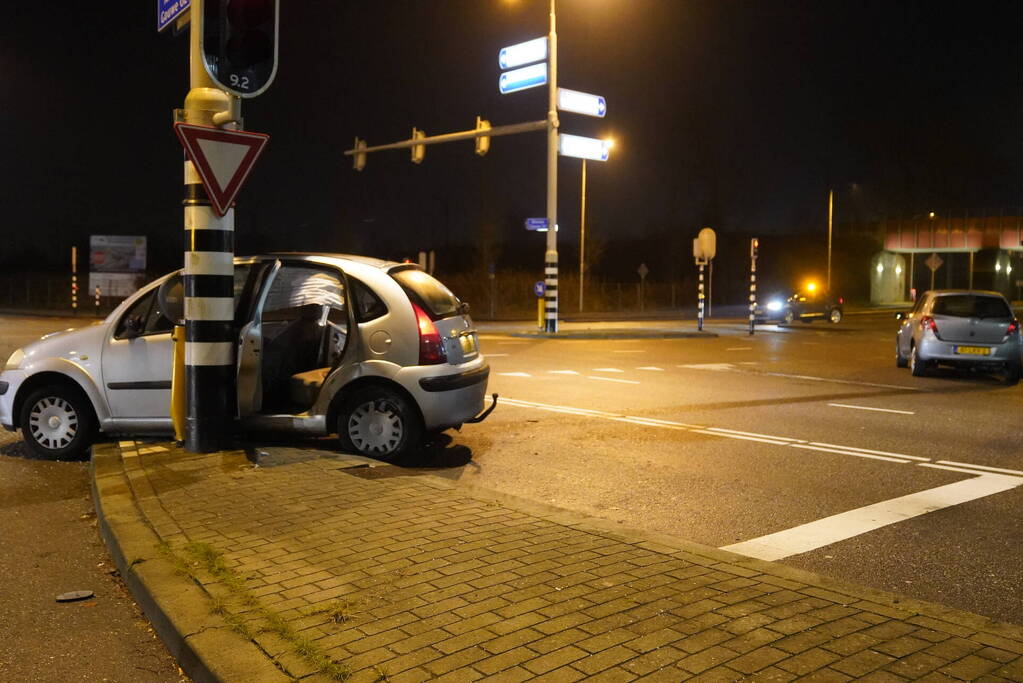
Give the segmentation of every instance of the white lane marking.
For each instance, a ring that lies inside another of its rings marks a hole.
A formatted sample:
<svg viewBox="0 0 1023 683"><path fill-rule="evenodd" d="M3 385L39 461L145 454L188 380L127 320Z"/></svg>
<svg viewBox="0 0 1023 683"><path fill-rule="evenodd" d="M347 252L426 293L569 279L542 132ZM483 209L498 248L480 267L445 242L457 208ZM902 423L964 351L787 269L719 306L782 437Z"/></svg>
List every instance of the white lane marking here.
<svg viewBox="0 0 1023 683"><path fill-rule="evenodd" d="M740 431L723 428L692 425L671 421L620 415L613 413L546 404L507 398L503 402L517 406L588 417L595 417L645 426L685 429L704 435L747 441L754 441L781 446L789 446L803 449L904 464L914 461L923 461L918 464L929 463L930 459L916 456L817 442L811 442L787 437ZM587 378L624 383L638 383L628 380L594 376Z"/></svg>
<svg viewBox="0 0 1023 683"><path fill-rule="evenodd" d="M591 371L599 372L618 373L623 373L624 371L620 369L614 368L595 368Z"/></svg>
<svg viewBox="0 0 1023 683"><path fill-rule="evenodd" d="M845 446L821 442L809 442L813 445L858 452L863 453L894 457L920 461L929 462L931 458L926 458L922 457L884 451Z"/></svg>
<svg viewBox="0 0 1023 683"><path fill-rule="evenodd" d="M853 385L897 389L911 391L922 391L922 388L909 386L867 382L853 380L849 380L783 373L773 372L756 372L754 374L795 379Z"/></svg>
<svg viewBox="0 0 1023 683"><path fill-rule="evenodd" d="M518 345L530 343L522 340L505 340L495 342L500 345Z"/></svg>
<svg viewBox="0 0 1023 683"><path fill-rule="evenodd" d="M991 472L1023 476L1023 471L1001 468L977 465L953 461L941 460L938 463L956 466L965 467Z"/></svg>
<svg viewBox="0 0 1023 683"><path fill-rule="evenodd" d="M715 371L731 371L735 369L733 365L729 363L706 363L704 364L687 364L677 365L676 367L688 369L693 369Z"/></svg>
<svg viewBox="0 0 1023 683"><path fill-rule="evenodd" d="M779 441L798 442L805 443L805 440L801 440L758 433L754 433L729 429L724 428L710 427L709 429L715 432L721 432L731 434L766 438Z"/></svg>
<svg viewBox="0 0 1023 683"><path fill-rule="evenodd" d="M964 480L870 505L747 541L723 547L722 549L765 560L772 561L803 553L860 535L879 528L921 515L1012 489L1023 484L1023 478L996 474L983 474L974 478Z"/></svg>
<svg viewBox="0 0 1023 683"><path fill-rule="evenodd" d="M663 371L663 369L659 367L653 366L643 366L641 367L640 367L635 368L639 370L652 371Z"/></svg>
<svg viewBox="0 0 1023 683"><path fill-rule="evenodd" d="M606 381L637 385L641 383L639 381L620 379L608 377L598 376L587 376L588 379L595 380L599 380Z"/></svg>
<svg viewBox="0 0 1023 683"><path fill-rule="evenodd" d="M529 373L521 372L503 372L501 373L496 373L502 376L513 377L521 377L528 378L532 376Z"/></svg>
<svg viewBox="0 0 1023 683"><path fill-rule="evenodd" d="M572 370L553 370L551 371L547 371L551 374L574 375L579 375L580 373L576 371Z"/></svg>
<svg viewBox="0 0 1023 683"><path fill-rule="evenodd" d="M646 353L646 350L638 349L630 349L626 350L612 350L612 353Z"/></svg>
<svg viewBox="0 0 1023 683"><path fill-rule="evenodd" d="M829 403L826 405L833 407L852 409L890 413L909 415L914 415L916 412L901 410L880 408L837 403Z"/></svg>
<svg viewBox="0 0 1023 683"><path fill-rule="evenodd" d="M729 347L724 350L727 351L747 351L752 350L752 347Z"/></svg>
<svg viewBox="0 0 1023 683"><path fill-rule="evenodd" d="M893 462L903 464L911 462L908 459L877 455L850 450L831 448L810 444L805 444L793 443L792 446L805 449L844 455L849 455L864 458Z"/></svg>
<svg viewBox="0 0 1023 683"><path fill-rule="evenodd" d="M505 357L509 355L510 354L504 353L488 353L487 352L486 357L490 358L495 357Z"/></svg>

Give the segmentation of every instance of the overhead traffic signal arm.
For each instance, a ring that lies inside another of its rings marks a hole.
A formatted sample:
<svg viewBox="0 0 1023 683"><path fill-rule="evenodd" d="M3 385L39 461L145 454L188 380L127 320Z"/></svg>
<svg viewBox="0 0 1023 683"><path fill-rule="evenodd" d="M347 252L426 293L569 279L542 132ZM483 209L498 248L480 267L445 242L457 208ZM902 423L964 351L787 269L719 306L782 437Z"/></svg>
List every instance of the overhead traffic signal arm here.
<svg viewBox="0 0 1023 683"><path fill-rule="evenodd" d="M353 167L359 171L363 170L367 153L410 148L412 163L420 164L425 156L425 146L430 145L472 139L476 140L476 154L483 156L488 150L491 137L545 130L549 122L545 120L491 127L489 121L477 117L476 129L427 137L424 132L414 127L411 139L371 147L367 146L365 140L356 137L354 147L344 151L344 156L353 156Z"/></svg>

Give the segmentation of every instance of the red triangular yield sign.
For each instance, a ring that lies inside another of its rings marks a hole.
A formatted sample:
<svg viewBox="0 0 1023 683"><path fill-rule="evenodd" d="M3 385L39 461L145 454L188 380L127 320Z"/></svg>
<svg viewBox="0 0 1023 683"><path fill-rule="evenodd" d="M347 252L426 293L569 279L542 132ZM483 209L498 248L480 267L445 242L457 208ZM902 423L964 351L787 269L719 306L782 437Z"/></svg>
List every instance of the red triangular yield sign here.
<svg viewBox="0 0 1023 683"><path fill-rule="evenodd" d="M183 145L189 159L193 162L217 214L224 217L269 138L266 134L193 125L177 122L173 127Z"/></svg>

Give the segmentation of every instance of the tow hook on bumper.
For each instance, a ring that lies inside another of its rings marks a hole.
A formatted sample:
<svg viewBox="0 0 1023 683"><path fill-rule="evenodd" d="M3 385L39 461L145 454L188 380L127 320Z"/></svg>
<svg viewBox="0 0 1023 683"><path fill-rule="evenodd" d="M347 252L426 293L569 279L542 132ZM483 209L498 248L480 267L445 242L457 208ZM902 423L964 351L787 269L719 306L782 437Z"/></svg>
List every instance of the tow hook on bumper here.
<svg viewBox="0 0 1023 683"><path fill-rule="evenodd" d="M495 408L497 404L498 394L496 393L491 394L492 401L491 405L478 415L470 419L465 420L465 423L478 423L486 419Z"/></svg>

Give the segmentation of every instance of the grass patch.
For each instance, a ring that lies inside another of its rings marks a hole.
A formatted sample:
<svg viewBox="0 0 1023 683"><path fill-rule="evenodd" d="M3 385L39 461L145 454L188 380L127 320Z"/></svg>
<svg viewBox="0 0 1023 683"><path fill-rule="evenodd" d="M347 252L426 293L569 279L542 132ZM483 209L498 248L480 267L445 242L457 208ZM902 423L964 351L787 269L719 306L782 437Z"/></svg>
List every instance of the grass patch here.
<svg viewBox="0 0 1023 683"><path fill-rule="evenodd" d="M231 630L251 640L258 633L272 633L287 643L290 650L322 674L333 680L342 681L349 679L350 672L344 664L328 656L312 638L298 634L281 614L261 604L248 588L243 577L228 566L221 552L206 542L190 542L182 548L184 557L163 540L156 546L160 554L173 564L177 572L201 583L204 576L211 578L226 589L227 596L210 596L209 601L210 612L224 620ZM354 613L354 602L340 600L312 613L327 613L336 624L350 619ZM250 620L243 614L244 610L257 617ZM231 605L241 605L242 610L234 610ZM277 666L283 668L279 661L275 659Z"/></svg>

